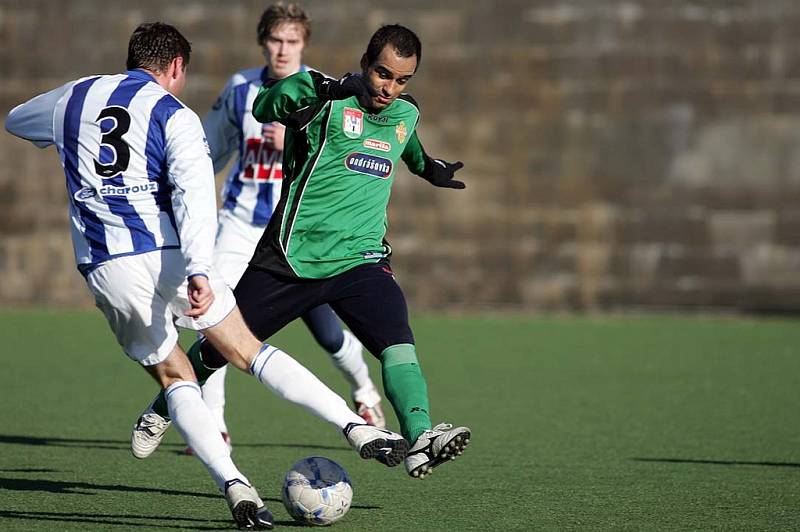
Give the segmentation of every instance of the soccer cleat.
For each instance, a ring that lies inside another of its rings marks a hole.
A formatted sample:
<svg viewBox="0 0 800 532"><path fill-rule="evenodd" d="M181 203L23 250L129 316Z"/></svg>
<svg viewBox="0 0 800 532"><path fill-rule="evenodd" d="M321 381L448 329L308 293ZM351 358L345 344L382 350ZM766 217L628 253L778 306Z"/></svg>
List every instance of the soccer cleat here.
<svg viewBox="0 0 800 532"><path fill-rule="evenodd" d="M434 468L462 454L465 447L469 444L471 433L469 428L465 427L453 428L452 424L442 423L422 433L408 452L405 462L406 470L410 476L421 479L432 472Z"/></svg>
<svg viewBox="0 0 800 532"><path fill-rule="evenodd" d="M142 414L133 427L131 438L131 449L132 453L136 458L143 459L149 457L158 447L171 423L171 420L165 418L153 411L151 403Z"/></svg>
<svg viewBox="0 0 800 532"><path fill-rule="evenodd" d="M386 420L381 405L381 399L379 393L373 385L354 391L352 396L356 413L361 417L369 424L382 429L386 427Z"/></svg>
<svg viewBox="0 0 800 532"><path fill-rule="evenodd" d="M230 437L227 432L220 432L221 435L224 441L228 448L229 452L232 452L232 442ZM186 447L184 451L184 455L194 456L194 450L190 447Z"/></svg>
<svg viewBox="0 0 800 532"><path fill-rule="evenodd" d="M390 467L398 465L406 456L408 452L408 444L402 436L387 430L364 424L349 423L342 431L353 448L358 451L361 457L365 459L373 458Z"/></svg>
<svg viewBox="0 0 800 532"><path fill-rule="evenodd" d="M224 488L225 496L235 522L240 530L265 530L274 528L274 520L272 515L258 495L256 489L239 479L234 479L226 482Z"/></svg>

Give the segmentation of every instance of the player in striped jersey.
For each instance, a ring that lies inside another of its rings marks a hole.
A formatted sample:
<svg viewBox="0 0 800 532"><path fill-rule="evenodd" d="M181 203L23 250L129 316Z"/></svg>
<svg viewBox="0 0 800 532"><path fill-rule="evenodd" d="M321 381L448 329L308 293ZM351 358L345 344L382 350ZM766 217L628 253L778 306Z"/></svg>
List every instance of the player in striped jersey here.
<svg viewBox="0 0 800 532"><path fill-rule="evenodd" d="M239 528L272 529L274 520L248 479L237 469L201 395L193 366L178 344L175 324L202 332L231 364L251 373L276 394L302 406L341 429L363 458L375 458L388 465L395 465L406 455L407 443L398 435L368 425L347 407L345 401L284 352L256 340L243 321L230 289L213 268L211 259L216 223L213 170L200 119L177 99L185 85L191 46L173 26L154 23L140 25L130 38L126 74L91 76L75 80L12 109L7 119L6 130L41 147L56 145L65 171L75 253L79 269L126 354L153 376L165 393L169 415L223 493ZM153 452L169 424L154 423L147 413L138 420L133 443L134 454L141 459Z"/></svg>
<svg viewBox="0 0 800 532"><path fill-rule="evenodd" d="M270 6L262 13L257 28L257 39L267 61L266 66L242 70L232 76L213 107L202 122L209 142L215 172L221 172L234 153L235 159L222 190L222 207L219 212L219 225L214 253L214 265L230 287L235 287L246 268L280 197L283 174L282 169L284 126L277 122L262 124L252 116L252 105L259 88L270 79L281 79L297 72L310 70L302 61L302 54L311 32L310 22L306 12L299 5L278 3ZM302 318L314 337L349 383L356 412L369 423L379 427L385 427L385 419L380 403L380 396L371 378L362 354L362 345L349 331L344 330L329 305L321 305L304 314ZM204 400L214 414L223 437L230 441L224 417L225 392L224 387L226 367L212 376L202 387Z"/></svg>

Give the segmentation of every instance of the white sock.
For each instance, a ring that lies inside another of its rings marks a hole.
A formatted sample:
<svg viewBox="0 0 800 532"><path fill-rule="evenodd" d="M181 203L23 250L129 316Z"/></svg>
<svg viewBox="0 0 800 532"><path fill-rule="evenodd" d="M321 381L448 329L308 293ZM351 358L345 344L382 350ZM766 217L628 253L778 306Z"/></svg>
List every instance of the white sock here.
<svg viewBox="0 0 800 532"><path fill-rule="evenodd" d="M350 423L364 424L364 420L349 409L344 399L331 390L307 369L283 351L265 343L251 365L250 371L259 381L279 396L305 408L318 417L342 429Z"/></svg>
<svg viewBox="0 0 800 532"><path fill-rule="evenodd" d="M332 360L335 366L339 369L350 384L353 391L366 388L374 388L374 385L369 376L368 367L364 360L361 344L350 331L343 330L344 339L341 347L337 352L330 354Z"/></svg>
<svg viewBox="0 0 800 532"><path fill-rule="evenodd" d="M165 392L169 414L179 432L188 446L192 448L195 454L206 467L220 489L224 490L225 481L237 478L249 484L249 480L237 469L230 457L230 453L213 420L211 413L202 399L199 384L189 381L178 381L167 388Z"/></svg>
<svg viewBox="0 0 800 532"><path fill-rule="evenodd" d="M228 366L226 365L214 372L206 381L202 387L202 392L203 400L211 411L218 428L220 432L228 432L224 417L225 397L225 380Z"/></svg>

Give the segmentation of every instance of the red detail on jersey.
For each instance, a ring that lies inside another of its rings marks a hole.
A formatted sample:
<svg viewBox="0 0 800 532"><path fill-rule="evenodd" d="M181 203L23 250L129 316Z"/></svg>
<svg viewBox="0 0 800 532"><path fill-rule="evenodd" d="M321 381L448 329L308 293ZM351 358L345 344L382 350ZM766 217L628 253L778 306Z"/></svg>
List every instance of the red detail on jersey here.
<svg viewBox="0 0 800 532"><path fill-rule="evenodd" d="M363 143L364 147L377 150L386 152L391 151L391 144L387 142L379 140L373 139L366 139Z"/></svg>
<svg viewBox="0 0 800 532"><path fill-rule="evenodd" d="M357 138L362 134L363 128L363 112L359 110L347 107L343 110L343 119L342 128L346 136L350 138Z"/></svg>
<svg viewBox="0 0 800 532"><path fill-rule="evenodd" d="M259 182L263 182L278 181L283 179L282 164L282 152L268 147L262 138L248 138L246 141L244 154L242 158L242 172L240 178L243 180L253 180Z"/></svg>

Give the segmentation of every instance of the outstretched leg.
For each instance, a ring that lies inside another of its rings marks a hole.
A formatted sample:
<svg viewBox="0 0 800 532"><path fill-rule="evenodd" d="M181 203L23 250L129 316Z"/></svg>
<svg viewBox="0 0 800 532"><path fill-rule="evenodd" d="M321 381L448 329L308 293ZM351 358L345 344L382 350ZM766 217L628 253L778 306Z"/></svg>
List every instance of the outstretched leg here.
<svg viewBox="0 0 800 532"><path fill-rule="evenodd" d="M246 326L238 309L234 309L222 322L204 331L206 346L201 350L199 341L189 351L193 367L206 378L213 370L215 364L207 364L205 360L214 360L218 364L221 355L237 368L252 374L263 384L279 396L301 406L340 429L363 458L374 458L387 465L396 465L406 456L408 445L401 436L388 431L368 426L362 418L349 410L344 400L330 389L308 370L287 354L273 346L259 342ZM166 399L163 395L155 401L148 411L168 420L170 414ZM363 450L374 448L384 449L383 453Z"/></svg>
<svg viewBox="0 0 800 532"><path fill-rule="evenodd" d="M455 427L445 423L432 427L427 383L418 360L413 336L409 324L405 298L387 263L358 267L342 275L336 290L337 297L330 305L371 352L381 361L384 389L399 421L402 434L412 445L405 463L407 471L412 477L422 478L437 466L460 454L469 442L470 430L465 427Z"/></svg>

